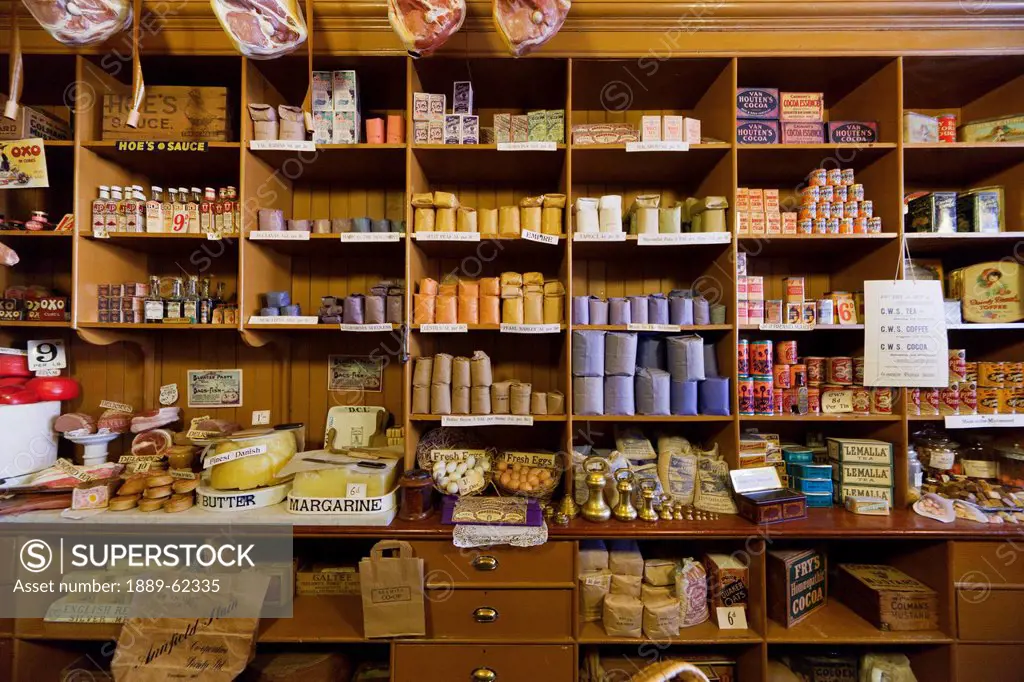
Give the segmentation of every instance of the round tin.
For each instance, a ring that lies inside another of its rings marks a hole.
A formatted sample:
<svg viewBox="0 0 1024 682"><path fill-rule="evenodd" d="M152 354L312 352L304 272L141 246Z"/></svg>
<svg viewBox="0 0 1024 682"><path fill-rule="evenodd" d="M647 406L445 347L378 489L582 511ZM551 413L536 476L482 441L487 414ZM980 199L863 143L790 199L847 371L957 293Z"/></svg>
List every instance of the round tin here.
<svg viewBox="0 0 1024 682"><path fill-rule="evenodd" d="M863 184L856 183L850 185L848 191L848 200L860 202L864 200L865 193Z"/></svg>
<svg viewBox="0 0 1024 682"><path fill-rule="evenodd" d="M852 390L852 395L853 413L863 415L870 414L871 410L871 389L863 387L854 387Z"/></svg>
<svg viewBox="0 0 1024 682"><path fill-rule="evenodd" d="M844 208L845 202L841 201L837 201L832 204L830 217L833 218L843 219L845 217L845 212Z"/></svg>
<svg viewBox="0 0 1024 682"><path fill-rule="evenodd" d="M771 376L758 375L753 377L753 390L754 412L757 415L764 415L766 416L774 414L774 396Z"/></svg>
<svg viewBox="0 0 1024 682"><path fill-rule="evenodd" d="M807 388L808 408L808 412L811 414L820 414L820 388L813 386Z"/></svg>
<svg viewBox="0 0 1024 682"><path fill-rule="evenodd" d="M791 388L783 390L781 414L794 414L798 412L799 406L799 390L794 388Z"/></svg>
<svg viewBox="0 0 1024 682"><path fill-rule="evenodd" d="M814 221L814 233L819 234L827 234L827 220L823 218L819 218Z"/></svg>
<svg viewBox="0 0 1024 682"><path fill-rule="evenodd" d="M807 370L807 381L809 386L816 386L824 383L825 376L824 372L825 362L825 357L805 357L804 360Z"/></svg>
<svg viewBox="0 0 1024 682"><path fill-rule="evenodd" d="M814 229L814 220L810 219L800 219L797 225L798 229L798 233L805 234L809 234L813 233Z"/></svg>
<svg viewBox="0 0 1024 682"><path fill-rule="evenodd" d="M827 174L827 181L828 185L838 185L843 184L843 175L841 169L828 169Z"/></svg>
<svg viewBox="0 0 1024 682"><path fill-rule="evenodd" d="M853 226L853 232L856 234L863 234L867 233L869 226L869 218L861 216L854 219Z"/></svg>
<svg viewBox="0 0 1024 682"><path fill-rule="evenodd" d="M738 382L739 415L751 416L755 414L754 393L754 382L752 377L748 375L739 375Z"/></svg>
<svg viewBox="0 0 1024 682"><path fill-rule="evenodd" d="M809 186L822 186L827 184L828 172L824 169L814 169L808 176Z"/></svg>
<svg viewBox="0 0 1024 682"><path fill-rule="evenodd" d="M776 360L779 364L790 365L794 364L798 361L797 342L794 340L779 341L776 345Z"/></svg>
<svg viewBox="0 0 1024 682"><path fill-rule="evenodd" d="M862 217L869 218L873 217L873 200L866 200L858 199L859 208L858 215Z"/></svg>
<svg viewBox="0 0 1024 682"><path fill-rule="evenodd" d="M807 387L807 366L804 364L793 364L790 368L791 379L790 380L791 387L796 388Z"/></svg>
<svg viewBox="0 0 1024 682"><path fill-rule="evenodd" d="M843 203L845 204L848 200L848 185L840 185L833 188L833 201L837 203Z"/></svg>
<svg viewBox="0 0 1024 682"><path fill-rule="evenodd" d="M835 193L833 185L827 185L819 188L819 202L823 203L827 202L831 203L835 201Z"/></svg>
<svg viewBox="0 0 1024 682"><path fill-rule="evenodd" d="M774 387L777 389L787 389L791 388L791 374L790 365L777 364L773 367Z"/></svg>
<svg viewBox="0 0 1024 682"><path fill-rule="evenodd" d="M854 220L851 218L841 218L839 222L839 234L854 234Z"/></svg>
<svg viewBox="0 0 1024 682"><path fill-rule="evenodd" d="M816 211L817 204L804 204L799 207L798 216L798 220L813 220L817 218L817 209Z"/></svg>
<svg viewBox="0 0 1024 682"><path fill-rule="evenodd" d="M854 170L850 168L841 169L841 174L842 184L848 186L854 184L855 178Z"/></svg>
<svg viewBox="0 0 1024 682"><path fill-rule="evenodd" d="M845 356L834 356L826 359L826 378L829 383L846 386L853 384L853 362L851 357Z"/></svg>
<svg viewBox="0 0 1024 682"><path fill-rule="evenodd" d="M801 190L801 204L814 204L820 201L820 186L811 184L810 186L806 187Z"/></svg>
<svg viewBox="0 0 1024 682"><path fill-rule="evenodd" d="M950 143L956 142L957 120L956 114L952 113L946 113L936 116L939 125L938 134L939 142Z"/></svg>
<svg viewBox="0 0 1024 682"><path fill-rule="evenodd" d="M882 222L880 217L873 217L869 219L868 228L868 233L882 233Z"/></svg>
<svg viewBox="0 0 1024 682"><path fill-rule="evenodd" d="M759 375L771 377L772 371L772 354L773 346L772 341L768 340L753 341L750 345L750 364L751 374L756 376Z"/></svg>
<svg viewBox="0 0 1024 682"><path fill-rule="evenodd" d="M826 220L832 217L832 203L831 199L822 199L817 205L817 218Z"/></svg>
<svg viewBox="0 0 1024 682"><path fill-rule="evenodd" d="M831 218L827 220L826 229L826 234L840 234L840 222L838 218Z"/></svg>
<svg viewBox="0 0 1024 682"><path fill-rule="evenodd" d="M773 388L773 405L775 414L783 414L783 399L784 389L780 388Z"/></svg>
<svg viewBox="0 0 1024 682"><path fill-rule="evenodd" d="M913 416L917 416L921 414L921 388L909 388L906 390L907 394L907 414Z"/></svg>
<svg viewBox="0 0 1024 682"><path fill-rule="evenodd" d="M894 393L892 388L888 387L875 387L872 389L871 402L871 410L872 414L889 415L893 413L893 401Z"/></svg>
<svg viewBox="0 0 1024 682"><path fill-rule="evenodd" d="M750 373L750 352L749 341L746 339L740 339L737 344L737 373L740 375L746 375Z"/></svg>
<svg viewBox="0 0 1024 682"><path fill-rule="evenodd" d="M1000 389L989 387L978 386L976 391L977 411L978 414L997 414L999 405L999 393Z"/></svg>
<svg viewBox="0 0 1024 682"><path fill-rule="evenodd" d="M968 382L961 385L960 392L960 413L966 415L972 415L977 413L978 403L978 388L976 383Z"/></svg>

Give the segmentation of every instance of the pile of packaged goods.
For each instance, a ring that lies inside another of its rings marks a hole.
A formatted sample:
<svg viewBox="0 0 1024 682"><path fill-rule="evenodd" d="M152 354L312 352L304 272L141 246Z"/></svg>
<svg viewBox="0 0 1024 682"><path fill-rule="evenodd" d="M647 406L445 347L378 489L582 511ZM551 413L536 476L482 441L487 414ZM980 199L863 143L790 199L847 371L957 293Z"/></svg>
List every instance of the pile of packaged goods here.
<svg viewBox="0 0 1024 682"><path fill-rule="evenodd" d="M907 411L913 416L1024 414L1024 363L995 361L968 362L966 349L949 349L949 386L945 388L907 388Z"/></svg>
<svg viewBox="0 0 1024 682"><path fill-rule="evenodd" d="M782 486L805 495L807 507L832 507L834 490L832 479L833 471L829 464L815 463L813 450L807 447L791 444L781 444L778 434L763 434L752 430L741 434L739 456L739 469L749 469L769 466L776 468Z"/></svg>
<svg viewBox="0 0 1024 682"><path fill-rule="evenodd" d="M1004 230L1004 186L987 186L967 190L963 192L948 191L916 192L905 195L906 212L904 220L906 233L934 233L947 234L959 232L972 233L997 233Z"/></svg>
<svg viewBox="0 0 1024 682"><path fill-rule="evenodd" d="M352 70L313 71L312 91L313 141L317 144L356 144L361 142L361 122L363 118L357 72ZM365 119L365 142L369 144L400 144L405 142L405 116L399 113L382 116L369 115Z"/></svg>
<svg viewBox="0 0 1024 682"><path fill-rule="evenodd" d="M726 416L730 414L729 379L719 375L714 344L706 344L699 335L669 336L595 330L573 330L572 335L573 412L578 416L603 415L705 415Z"/></svg>
<svg viewBox="0 0 1024 682"><path fill-rule="evenodd" d="M3 292L3 297L0 301L0 321L65 322L70 321L70 297L58 295L52 290L46 287L38 285L16 285L7 287Z"/></svg>
<svg viewBox="0 0 1024 682"><path fill-rule="evenodd" d="M235 324L237 320L237 305L228 302L223 281L218 283L215 291L211 291L211 278L190 275L184 284L181 277L165 278L151 275L149 283L100 284L97 288L97 321L101 323L120 324L160 323L197 324ZM169 287L162 285L168 281Z"/></svg>
<svg viewBox="0 0 1024 682"><path fill-rule="evenodd" d="M895 682L916 682L919 678L915 676L910 660L905 654L889 652L870 652L859 656L849 655L844 656L833 654L787 656L780 660L769 659L768 664L768 678L774 682L803 682L807 680L891 680Z"/></svg>
<svg viewBox="0 0 1024 682"><path fill-rule="evenodd" d="M623 214L623 197L619 195L606 195L599 197L579 197L575 203L575 233L580 234L612 233L617 234L677 234L683 232L728 232L725 214L729 204L724 196L710 196L700 199L691 197L682 202L676 201L670 206L661 206L662 196L657 194L643 194L635 197L627 212Z"/></svg>
<svg viewBox="0 0 1024 682"><path fill-rule="evenodd" d="M1024 116L1020 115L1003 116L969 122L959 126L956 112L944 113L934 116L911 111L904 111L903 116L904 142L911 143L997 142L1011 142L1024 139Z"/></svg>
<svg viewBox="0 0 1024 682"><path fill-rule="evenodd" d="M579 553L580 619L583 623L600 622L607 636L664 640L678 636L681 629L699 625L709 620L709 613L722 606L746 607L749 579L747 565L727 554L707 553L701 561L691 558L644 558L636 542L628 540L609 541L608 546L601 540L581 541Z"/></svg>
<svg viewBox="0 0 1024 682"><path fill-rule="evenodd" d="M434 232L455 232L478 233L483 237L521 237L523 232L551 235L561 235L563 227L563 213L566 201L565 194L547 194L522 198L517 206L503 206L499 208L477 209L461 206L457 197L449 192L437 191L431 193L414 193L412 199L414 211L414 229L415 233Z"/></svg>
<svg viewBox="0 0 1024 682"><path fill-rule="evenodd" d="M31 217L27 220L21 220L7 219L4 213L0 210L0 230L9 231L22 231L33 232L46 231L69 232L73 231L73 214L67 214L57 223L50 222L48 212L41 210L31 210Z"/></svg>
<svg viewBox="0 0 1024 682"><path fill-rule="evenodd" d="M639 131L630 123L595 123L573 124L572 129L572 138L574 146L584 146L606 144L621 144L629 142L684 142L690 144L700 144L702 140L700 120L679 115L643 115Z"/></svg>
<svg viewBox="0 0 1024 682"><path fill-rule="evenodd" d="M778 324L841 325L854 325L863 320L863 292L827 292L823 298L808 301L805 297L805 278L801 276L790 276L782 279L781 287L784 299L765 299L765 287L764 276L744 275L746 261L745 254L738 254L737 296L738 300L738 325Z"/></svg>
<svg viewBox="0 0 1024 682"><path fill-rule="evenodd" d="M418 92L413 93L413 140L415 144L441 144L450 145L542 142L563 143L565 139L565 113L564 109L531 111L525 114L494 113L492 126L481 126L480 116L475 114L472 81L454 81L451 111L447 110L446 94Z"/></svg>
<svg viewBox="0 0 1024 682"><path fill-rule="evenodd" d="M825 121L824 93L781 92L773 88L740 87L737 92L736 111L737 143L742 144L810 144L873 143L878 141L878 124L874 121Z"/></svg>
<svg viewBox="0 0 1024 682"><path fill-rule="evenodd" d="M573 326L628 325L633 324L674 325L686 326L693 325L725 324L726 308L722 303L711 303L699 293L689 289L675 289L666 294L657 293L604 299L597 296L573 296Z"/></svg>
<svg viewBox="0 0 1024 682"><path fill-rule="evenodd" d="M539 272L505 272L499 277L486 277L478 279L459 278L455 281L438 282L430 278L421 279L418 293L414 295L413 324L525 324L529 325L560 324L564 321L565 288L560 281L547 279Z"/></svg>
<svg viewBox="0 0 1024 682"><path fill-rule="evenodd" d="M0 140L21 140L31 138L41 138L45 140L72 140L72 131L67 119L59 117L41 107L30 106L19 103L15 118L0 117ZM0 93L0 107L6 107L8 100L7 93ZM63 116L67 117L70 112L65 106Z"/></svg>
<svg viewBox="0 0 1024 682"><path fill-rule="evenodd" d="M343 297L327 296L321 297L321 306L318 313L320 323L335 324L339 323L348 324L402 324L404 317L404 287L401 281L384 280L371 287L366 295L360 294L351 294Z"/></svg>
<svg viewBox="0 0 1024 682"><path fill-rule="evenodd" d="M99 197L93 200L91 208L91 230L94 235L125 233L233 234L238 232L241 224L241 210L236 188L231 186L216 189L208 187L201 191L199 187L171 187L165 196L163 187L151 186L151 198L147 200L140 185L122 187L99 186Z"/></svg>
<svg viewBox="0 0 1024 682"><path fill-rule="evenodd" d="M738 377L739 411L741 415L819 414L823 412L832 414L889 415L893 414L894 389L889 387L864 387L864 356L835 356L831 357L799 356L796 340L775 341L739 339L738 344Z"/></svg>
<svg viewBox="0 0 1024 682"><path fill-rule="evenodd" d="M258 231L277 232L285 231L296 232L309 232L315 234L374 233L404 233L405 220L390 220L386 218L376 219L368 217L344 218L285 219L283 210L277 209L259 209L257 215L257 226Z"/></svg>
<svg viewBox="0 0 1024 682"><path fill-rule="evenodd" d="M945 297L945 316L947 325L958 325L966 323L1010 324L1024 320L1024 268L1009 258L998 261L983 262L953 270L947 276L941 259L908 259L904 261L904 278L939 281L942 285Z"/></svg>
<svg viewBox="0 0 1024 682"><path fill-rule="evenodd" d="M564 396L560 391L532 391L532 384L513 380L494 381L490 357L482 351L476 350L471 358L455 357L445 353L415 358L413 378L412 413L417 414L454 415L508 415L560 415L565 413Z"/></svg>

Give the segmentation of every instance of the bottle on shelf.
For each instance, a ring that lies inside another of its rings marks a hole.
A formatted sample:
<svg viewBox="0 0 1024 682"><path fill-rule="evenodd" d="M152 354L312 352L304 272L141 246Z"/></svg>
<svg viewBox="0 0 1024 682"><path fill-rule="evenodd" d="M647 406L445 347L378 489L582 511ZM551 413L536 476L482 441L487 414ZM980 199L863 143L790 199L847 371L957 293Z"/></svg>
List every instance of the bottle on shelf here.
<svg viewBox="0 0 1024 682"><path fill-rule="evenodd" d="M216 226L215 206L216 202L216 194L214 188L206 187L204 190L202 199L199 205L200 225L200 232L208 234L214 232L219 234L220 230Z"/></svg>
<svg viewBox="0 0 1024 682"><path fill-rule="evenodd" d="M214 204L214 229L219 234L224 234L229 232L225 230L225 206L227 203L226 195L226 188L219 188L217 194Z"/></svg>
<svg viewBox="0 0 1024 682"><path fill-rule="evenodd" d="M109 188L109 197L104 211L105 215L105 228L107 233L116 231L117 227L117 219L119 206L120 192L120 188L113 186Z"/></svg>
<svg viewBox="0 0 1024 682"><path fill-rule="evenodd" d="M143 187L136 184L133 188L133 216L135 224L135 232L146 232L146 204L147 204Z"/></svg>
<svg viewBox="0 0 1024 682"><path fill-rule="evenodd" d="M188 217L188 233L197 234L201 233L200 210L200 204L202 200L202 195L198 187L192 187L191 191L188 195L187 209Z"/></svg>
<svg viewBox="0 0 1024 682"><path fill-rule="evenodd" d="M211 298L210 281L209 277L204 277L200 283L199 302L199 324L211 324L213 315L213 302Z"/></svg>
<svg viewBox="0 0 1024 682"><path fill-rule="evenodd" d="M920 499L922 494L923 476L923 469L917 454L916 448L912 442L908 447L908 502L913 503Z"/></svg>
<svg viewBox="0 0 1024 682"><path fill-rule="evenodd" d="M148 233L159 233L163 231L164 223L162 208L163 206L163 191L161 187L155 186L151 186L152 196L150 200L145 203L145 231Z"/></svg>
<svg viewBox="0 0 1024 682"><path fill-rule="evenodd" d="M231 205L232 220L233 226L230 232L233 233L241 231L241 211L236 188L233 186L226 187L228 198Z"/></svg>
<svg viewBox="0 0 1024 682"><path fill-rule="evenodd" d="M121 187L114 186L111 190L112 194L112 201L116 201L116 206L115 219L113 228L107 231L114 232L125 232L127 221L127 208L126 199L124 191Z"/></svg>
<svg viewBox="0 0 1024 682"><path fill-rule="evenodd" d="M199 311L200 305L198 287L198 277L194 275L189 275L188 278L182 304L182 318L187 319L190 324L196 324L199 320Z"/></svg>
<svg viewBox="0 0 1024 682"><path fill-rule="evenodd" d="M184 316L184 301L182 291L182 281L180 277L176 277L172 279L172 286L170 295L164 299L164 311L165 319L171 321L180 321Z"/></svg>
<svg viewBox="0 0 1024 682"><path fill-rule="evenodd" d="M149 295L145 298L143 306L145 323L162 323L165 316L164 302L161 296L161 285L159 276L150 276Z"/></svg>
<svg viewBox="0 0 1024 682"><path fill-rule="evenodd" d="M124 220L123 225L119 231L133 233L137 231L136 213L137 215L134 186L125 186L122 191L124 196L122 205L123 207Z"/></svg>
<svg viewBox="0 0 1024 682"><path fill-rule="evenodd" d="M171 194L173 203L172 216L172 230L174 233L183 234L188 232L188 217L186 205L187 198L185 189L180 187L175 190L172 187Z"/></svg>
<svg viewBox="0 0 1024 682"><path fill-rule="evenodd" d="M176 191L173 187L168 189L167 194L163 194L161 207L162 227L161 232L168 233L173 232L173 219Z"/></svg>
<svg viewBox="0 0 1024 682"><path fill-rule="evenodd" d="M107 207L110 200L110 187L101 185L99 188L99 197L93 200L91 208L91 229L93 233L102 233L107 229L106 216Z"/></svg>

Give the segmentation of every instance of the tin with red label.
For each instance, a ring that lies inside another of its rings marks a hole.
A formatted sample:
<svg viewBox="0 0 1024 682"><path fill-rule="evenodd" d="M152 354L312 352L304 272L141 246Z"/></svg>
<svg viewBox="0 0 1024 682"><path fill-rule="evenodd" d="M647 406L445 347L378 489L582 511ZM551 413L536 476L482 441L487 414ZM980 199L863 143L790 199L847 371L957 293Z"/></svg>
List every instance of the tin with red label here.
<svg viewBox="0 0 1024 682"><path fill-rule="evenodd" d="M826 359L826 379L828 383L845 386L853 384L853 362L851 357L845 356L834 356Z"/></svg>
<svg viewBox="0 0 1024 682"><path fill-rule="evenodd" d="M773 390L773 405L775 414L783 414L783 399L784 389L776 387Z"/></svg>
<svg viewBox="0 0 1024 682"><path fill-rule="evenodd" d="M937 416L939 412L940 397L938 388L922 388L920 406L922 415L931 416Z"/></svg>
<svg viewBox="0 0 1024 682"><path fill-rule="evenodd" d="M798 216L798 220L813 220L817 218L817 204L804 204L799 207Z"/></svg>
<svg viewBox="0 0 1024 682"><path fill-rule="evenodd" d="M865 362L863 356L855 356L852 358L853 368L853 381L855 384L862 385L864 384L864 370Z"/></svg>
<svg viewBox="0 0 1024 682"><path fill-rule="evenodd" d="M890 387L875 387L871 389L871 410L872 414L889 415L893 413L894 390Z"/></svg>
<svg viewBox="0 0 1024 682"><path fill-rule="evenodd" d="M824 169L814 169L808 176L808 182L810 186L823 186L827 184L827 171Z"/></svg>
<svg viewBox="0 0 1024 682"><path fill-rule="evenodd" d="M783 389L782 402L782 406L780 412L783 414L795 414L799 412L799 390L795 388Z"/></svg>
<svg viewBox="0 0 1024 682"><path fill-rule="evenodd" d="M749 341L746 339L740 339L737 344L737 373L740 375L746 375L750 373L750 352Z"/></svg>
<svg viewBox="0 0 1024 682"><path fill-rule="evenodd" d="M827 184L832 186L837 185L843 184L843 178L841 169L827 169Z"/></svg>
<svg viewBox="0 0 1024 682"><path fill-rule="evenodd" d="M823 384L825 377L824 373L825 361L825 357L805 357L804 360L807 370L807 381L809 385L814 386Z"/></svg>
<svg viewBox="0 0 1024 682"><path fill-rule="evenodd" d="M754 401L754 382L752 377L748 375L740 375L738 378L738 389L739 411L740 415L750 416L755 414Z"/></svg>
<svg viewBox="0 0 1024 682"><path fill-rule="evenodd" d="M852 410L854 414L866 415L871 413L871 389L864 387L854 387L851 392L852 394Z"/></svg>
<svg viewBox="0 0 1024 682"><path fill-rule="evenodd" d="M957 130L957 117L955 113L945 113L937 116L938 124L938 134L940 142L949 143L956 142Z"/></svg>
<svg viewBox="0 0 1024 682"><path fill-rule="evenodd" d="M972 415L977 413L978 403L978 388L976 383L972 382L966 382L960 385L960 415Z"/></svg>
<svg viewBox="0 0 1024 682"><path fill-rule="evenodd" d="M959 415L959 390L958 386L953 386L944 388L938 389L939 397L939 415Z"/></svg>
<svg viewBox="0 0 1024 682"><path fill-rule="evenodd" d="M818 299L816 302L816 319L818 324L823 325L830 325L835 323L834 318L834 312L833 301L830 299Z"/></svg>
<svg viewBox="0 0 1024 682"><path fill-rule="evenodd" d="M791 374L790 365L775 364L773 368L774 383L774 387L780 389L786 389L791 388Z"/></svg>
<svg viewBox="0 0 1024 682"><path fill-rule="evenodd" d="M771 340L758 340L750 343L750 366L751 374L755 376L766 376L771 377L773 364L772 360L773 348L773 344Z"/></svg>
<svg viewBox="0 0 1024 682"><path fill-rule="evenodd" d="M790 386L794 388L801 388L807 386L807 366L804 364L798 363L790 366Z"/></svg>
<svg viewBox="0 0 1024 682"><path fill-rule="evenodd" d="M772 377L769 375L754 375L753 380L754 414L768 416L774 414L774 390Z"/></svg>
<svg viewBox="0 0 1024 682"><path fill-rule="evenodd" d="M797 347L797 342L792 340L779 341L776 345L776 360L778 364L792 365L797 363L798 358Z"/></svg>
<svg viewBox="0 0 1024 682"><path fill-rule="evenodd" d="M868 226L868 233L872 233L877 234L882 232L882 219L879 217L873 217L869 219Z"/></svg>
<svg viewBox="0 0 1024 682"><path fill-rule="evenodd" d="M820 403L820 397L821 393L819 388L815 386L811 386L807 388L807 394L808 412L811 414L819 414L821 410Z"/></svg>
<svg viewBox="0 0 1024 682"><path fill-rule="evenodd" d="M948 353L949 381L950 384L967 381L966 372L966 349L957 349L949 348Z"/></svg>
<svg viewBox="0 0 1024 682"><path fill-rule="evenodd" d="M913 416L917 416L921 414L921 388L907 388L906 391L907 399L906 404L907 414Z"/></svg>
<svg viewBox="0 0 1024 682"><path fill-rule="evenodd" d="M848 186L854 184L855 178L854 170L850 168L841 169L841 174L842 184Z"/></svg>

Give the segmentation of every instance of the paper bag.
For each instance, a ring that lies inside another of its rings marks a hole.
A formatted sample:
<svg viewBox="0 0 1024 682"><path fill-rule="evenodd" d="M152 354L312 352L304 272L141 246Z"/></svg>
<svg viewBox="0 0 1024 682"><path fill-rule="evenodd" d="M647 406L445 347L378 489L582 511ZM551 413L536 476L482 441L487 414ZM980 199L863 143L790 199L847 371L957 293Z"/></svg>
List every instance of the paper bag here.
<svg viewBox="0 0 1024 682"><path fill-rule="evenodd" d="M116 682L155 682L169 679L202 682L229 682L242 673L255 654L255 641L259 620L254 618L130 618L123 624L111 665L111 671Z"/></svg>
<svg viewBox="0 0 1024 682"><path fill-rule="evenodd" d="M422 559L414 557L411 545L403 541L384 540L373 546L369 557L361 559L359 568L365 636L369 638L400 636L425 635L424 578L424 563ZM397 557L382 556L386 550L397 550Z"/></svg>

